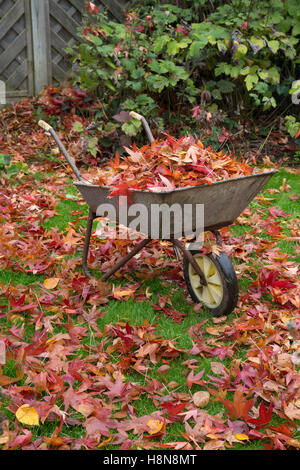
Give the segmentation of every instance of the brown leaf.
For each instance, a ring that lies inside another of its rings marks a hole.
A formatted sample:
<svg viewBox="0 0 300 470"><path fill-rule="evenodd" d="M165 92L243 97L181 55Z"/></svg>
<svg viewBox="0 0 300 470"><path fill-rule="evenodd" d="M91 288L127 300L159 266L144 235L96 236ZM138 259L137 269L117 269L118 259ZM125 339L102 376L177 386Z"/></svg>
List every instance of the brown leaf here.
<svg viewBox="0 0 300 470"><path fill-rule="evenodd" d="M284 405L284 412L287 417L292 420L296 420L294 419L300 420L300 408L299 408L292 402L291 401L288 405Z"/></svg>
<svg viewBox="0 0 300 470"><path fill-rule="evenodd" d="M170 369L170 366L166 364L163 365L157 369L157 373L161 375L165 375Z"/></svg>
<svg viewBox="0 0 300 470"><path fill-rule="evenodd" d="M214 439L216 440L212 440L204 444L203 450L209 451L210 450L225 450L225 441Z"/></svg>
<svg viewBox="0 0 300 470"><path fill-rule="evenodd" d="M0 365L5 365L6 363L6 347L4 341L0 340Z"/></svg>
<svg viewBox="0 0 300 470"><path fill-rule="evenodd" d="M289 199L293 201L297 201L300 197L300 195L298 194L292 194L288 196Z"/></svg>
<svg viewBox="0 0 300 470"><path fill-rule="evenodd" d="M219 324L224 322L227 321L227 316L222 316L220 317L213 317L213 319L212 319L214 324Z"/></svg>
<svg viewBox="0 0 300 470"><path fill-rule="evenodd" d="M280 188L280 191L285 192L289 192L291 188L291 186L287 184L286 179L287 178L283 178L282 185Z"/></svg>
<svg viewBox="0 0 300 470"><path fill-rule="evenodd" d="M200 408L205 408L208 404L210 399L210 395L208 392L204 391L198 391L200 392L196 392L193 396L193 401L196 406Z"/></svg>
<svg viewBox="0 0 300 470"><path fill-rule="evenodd" d="M220 375L224 373L225 371L225 366L220 362L211 362L210 364L212 372L217 375Z"/></svg>

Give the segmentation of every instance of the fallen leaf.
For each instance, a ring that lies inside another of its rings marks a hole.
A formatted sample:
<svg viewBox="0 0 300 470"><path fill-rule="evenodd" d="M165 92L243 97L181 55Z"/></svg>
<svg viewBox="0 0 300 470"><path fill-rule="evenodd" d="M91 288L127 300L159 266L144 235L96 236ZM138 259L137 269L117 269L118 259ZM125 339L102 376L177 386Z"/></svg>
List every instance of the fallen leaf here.
<svg viewBox="0 0 300 470"><path fill-rule="evenodd" d="M0 365L5 365L6 363L6 347L4 341L1 341L0 339Z"/></svg>
<svg viewBox="0 0 300 470"><path fill-rule="evenodd" d="M220 375L224 373L225 371L225 366L220 362L211 362L210 364L212 372L217 375Z"/></svg>
<svg viewBox="0 0 300 470"><path fill-rule="evenodd" d="M159 420L149 420L147 423L147 425L150 429L149 434L152 435L156 435L161 433L164 427L164 422Z"/></svg>
<svg viewBox="0 0 300 470"><path fill-rule="evenodd" d="M249 440L249 437L247 435L243 434L234 434L234 437L240 441L247 440Z"/></svg>
<svg viewBox="0 0 300 470"><path fill-rule="evenodd" d="M294 419L300 420L300 408L292 402L291 401L288 405L284 405L284 412L287 417L292 420L296 420Z"/></svg>
<svg viewBox="0 0 300 470"><path fill-rule="evenodd" d="M8 429L6 429L0 437L0 445L3 444L5 444L9 442L10 438L10 433Z"/></svg>
<svg viewBox="0 0 300 470"><path fill-rule="evenodd" d="M163 365L157 369L157 373L161 375L165 375L170 369L170 366L166 364L164 365Z"/></svg>
<svg viewBox="0 0 300 470"><path fill-rule="evenodd" d="M283 178L282 185L280 188L280 191L285 192L289 192L291 188L291 186L287 184L286 179L287 178Z"/></svg>
<svg viewBox="0 0 300 470"><path fill-rule="evenodd" d="M46 279L43 284L49 290L55 289L57 286L60 280L60 278L48 278L50 279Z"/></svg>
<svg viewBox="0 0 300 470"><path fill-rule="evenodd" d="M204 391L198 391L200 392L196 392L193 396L193 401L196 406L200 408L202 408L206 407L209 402L210 398L210 394L208 392Z"/></svg>
<svg viewBox="0 0 300 470"><path fill-rule="evenodd" d="M225 441L214 439L204 444L203 450L207 451L212 450L225 450Z"/></svg>
<svg viewBox="0 0 300 470"><path fill-rule="evenodd" d="M113 297L119 300L119 299L123 299L126 297L130 297L135 293L135 289L123 289L119 288L121 289L114 289L113 292Z"/></svg>
<svg viewBox="0 0 300 470"><path fill-rule="evenodd" d="M18 408L18 409L16 413L16 417L20 423L21 422L23 424L33 426L39 426L39 416L36 410L28 405L29 404L25 404Z"/></svg>

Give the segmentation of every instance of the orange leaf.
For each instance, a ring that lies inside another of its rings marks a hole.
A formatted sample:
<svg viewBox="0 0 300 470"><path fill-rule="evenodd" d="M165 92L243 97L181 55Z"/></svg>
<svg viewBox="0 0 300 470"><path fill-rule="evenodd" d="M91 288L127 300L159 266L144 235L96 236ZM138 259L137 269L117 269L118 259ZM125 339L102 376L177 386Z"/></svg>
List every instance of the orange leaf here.
<svg viewBox="0 0 300 470"><path fill-rule="evenodd" d="M119 299L126 297L130 297L134 294L135 290L136 289L131 290L133 289L114 289L113 294L114 298Z"/></svg>
<svg viewBox="0 0 300 470"><path fill-rule="evenodd" d="M300 127L296 134L294 138L295 139L297 139L300 135Z"/></svg>
<svg viewBox="0 0 300 470"><path fill-rule="evenodd" d="M43 284L47 289L51 290L56 288L60 280L60 278L48 278L50 279L46 279Z"/></svg>
<svg viewBox="0 0 300 470"><path fill-rule="evenodd" d="M12 384L18 382L23 377L24 373L24 371L22 365L19 365L19 369L18 374L16 378L12 378L7 376L4 376L0 375L0 386L4 386Z"/></svg>
<svg viewBox="0 0 300 470"><path fill-rule="evenodd" d="M237 419L241 418L245 419L248 413L253 406L255 399L246 400L246 399L241 388L237 388L234 394L234 398L232 402L224 397L224 393L222 390L216 391L206 387L208 391L220 401L228 411L230 417Z"/></svg>
<svg viewBox="0 0 300 470"><path fill-rule="evenodd" d="M162 435L165 431L166 423L162 421L154 419L152 419L147 422L147 425L150 429L149 433L151 436L152 437L156 437Z"/></svg>

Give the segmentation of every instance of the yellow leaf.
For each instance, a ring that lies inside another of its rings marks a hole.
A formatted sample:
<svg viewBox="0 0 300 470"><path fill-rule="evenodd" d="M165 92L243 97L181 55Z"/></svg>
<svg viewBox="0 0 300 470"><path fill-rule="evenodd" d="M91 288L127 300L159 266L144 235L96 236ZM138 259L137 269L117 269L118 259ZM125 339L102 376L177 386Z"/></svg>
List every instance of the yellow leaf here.
<svg viewBox="0 0 300 470"><path fill-rule="evenodd" d="M66 236L64 238L64 243L68 244L75 245L78 243L78 237L74 229L71 228L68 232ZM77 240L76 238L77 236Z"/></svg>
<svg viewBox="0 0 300 470"><path fill-rule="evenodd" d="M9 430L5 430L3 434L2 435L1 437L0 435L0 445L8 443L10 439L10 434Z"/></svg>
<svg viewBox="0 0 300 470"><path fill-rule="evenodd" d="M39 416L36 410L28 405L29 404L25 404L18 408L18 409L16 413L16 416L19 422L26 425L35 426L39 426Z"/></svg>
<svg viewBox="0 0 300 470"><path fill-rule="evenodd" d="M150 289L148 286L145 293L146 294L146 298L151 298L152 294L150 291Z"/></svg>
<svg viewBox="0 0 300 470"><path fill-rule="evenodd" d="M104 441L99 445L96 447L101 448L105 446L110 442L111 442L112 438L111 436L110 438L109 438Z"/></svg>
<svg viewBox="0 0 300 470"><path fill-rule="evenodd" d="M243 434L235 434L235 436L234 434L235 438L241 441L245 440L249 440L249 437L247 435Z"/></svg>
<svg viewBox="0 0 300 470"><path fill-rule="evenodd" d="M51 290L56 288L60 280L60 278L49 278L44 281L44 285L47 289Z"/></svg>
<svg viewBox="0 0 300 470"><path fill-rule="evenodd" d="M150 429L149 434L151 434L151 435L159 433L162 429L164 425L165 424L161 421L157 420L149 420L147 423L147 425Z"/></svg>

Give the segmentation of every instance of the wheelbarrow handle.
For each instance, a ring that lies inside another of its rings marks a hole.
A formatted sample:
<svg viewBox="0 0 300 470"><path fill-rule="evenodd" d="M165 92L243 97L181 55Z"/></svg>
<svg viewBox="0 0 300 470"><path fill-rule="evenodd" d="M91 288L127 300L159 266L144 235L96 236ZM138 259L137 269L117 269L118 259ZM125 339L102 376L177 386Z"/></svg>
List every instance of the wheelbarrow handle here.
<svg viewBox="0 0 300 470"><path fill-rule="evenodd" d="M46 122L42 120L38 121L38 125L48 133L50 133L53 138L66 159L71 167L78 180L82 181L86 181L81 175L77 167L76 166L74 161L68 153L66 149L59 138L57 134L54 130L51 125Z"/></svg>
<svg viewBox="0 0 300 470"><path fill-rule="evenodd" d="M147 121L143 116L133 111L129 113L131 117L138 120L142 122L143 125L148 138L151 144L154 142L154 138Z"/></svg>

